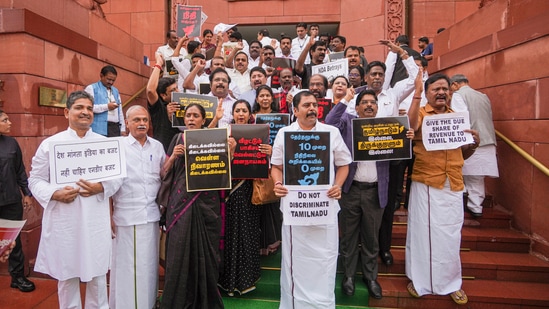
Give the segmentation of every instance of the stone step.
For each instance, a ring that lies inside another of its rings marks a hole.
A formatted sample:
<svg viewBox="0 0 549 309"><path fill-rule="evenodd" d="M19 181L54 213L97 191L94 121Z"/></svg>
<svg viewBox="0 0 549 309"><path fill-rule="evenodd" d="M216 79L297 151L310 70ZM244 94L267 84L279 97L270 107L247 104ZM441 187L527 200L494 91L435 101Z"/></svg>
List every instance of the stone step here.
<svg viewBox="0 0 549 309"><path fill-rule="evenodd" d="M532 255L524 253L494 252L486 251L461 251L462 273L465 278L470 278L486 280L533 282L549 284L549 262ZM404 248L393 248L391 251L394 258L394 264L388 267L378 259L379 271L380 276L405 275L405 252Z"/></svg>
<svg viewBox="0 0 549 309"><path fill-rule="evenodd" d="M454 308L483 309L520 309L528 308L533 309L549 308L549 283L539 283L508 281L480 280L463 280L462 288L466 293L469 300L468 304L464 306L460 306L454 303L448 294L444 296L426 295L420 298L413 298L407 291L406 287L409 281L406 277L382 277L378 279L383 290L383 298L379 300L370 298L369 303L369 307L398 308L435 308L439 309Z"/></svg>
<svg viewBox="0 0 549 309"><path fill-rule="evenodd" d="M511 229L493 228L482 228L467 226L462 227L462 234L461 247L464 249L479 251L495 251L504 252L529 253L530 249L530 241L529 237L517 231ZM393 226L392 245L395 246L405 246L406 242L406 236L407 226L404 224L396 224Z"/></svg>
<svg viewBox="0 0 549 309"><path fill-rule="evenodd" d="M470 213L465 212L464 220L464 226L480 227L505 228L510 228L510 221L512 217L511 213L499 205L496 205L492 207L484 207L483 212L483 216L479 218L474 218ZM394 220L395 224L403 224L407 223L407 210L402 207L395 211Z"/></svg>

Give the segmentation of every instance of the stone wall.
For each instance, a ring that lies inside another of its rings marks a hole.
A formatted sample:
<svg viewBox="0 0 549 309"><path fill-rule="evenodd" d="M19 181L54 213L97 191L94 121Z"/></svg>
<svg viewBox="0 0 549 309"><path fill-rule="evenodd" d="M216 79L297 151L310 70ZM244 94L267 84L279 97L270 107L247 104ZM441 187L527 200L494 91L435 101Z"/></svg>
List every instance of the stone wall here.
<svg viewBox="0 0 549 309"><path fill-rule="evenodd" d="M498 0L486 4L482 9L452 26L435 38L436 51L432 70L444 72L450 76L459 73L466 74L472 87L486 93L491 98L495 128L543 164L549 166L549 98L549 25L546 20L549 15L549 1L539 0ZM528 234L533 241L533 251L549 258L549 226L546 222L549 218L549 178L528 162L501 140L498 140L498 159L500 178L488 181L488 192L493 194L496 202L513 212L513 227Z"/></svg>
<svg viewBox="0 0 549 309"><path fill-rule="evenodd" d="M114 25L71 0L34 1L0 0L0 108L8 113L13 124L10 135L16 137L22 149L25 166L30 171L32 157L41 141L48 137L67 128L68 123L64 116L62 108L39 106L39 87L44 86L68 91L81 90L87 85L99 80L99 72L104 65L111 64L117 68L118 76L115 86L120 90L123 102L140 90L147 82L151 70L143 64L143 45L140 41ZM31 210L25 213L26 224L22 233L22 239L26 256L29 263L35 258L39 241L42 209L36 202ZM141 95L132 104L146 104L145 96ZM1 264L0 269L5 272L6 264Z"/></svg>

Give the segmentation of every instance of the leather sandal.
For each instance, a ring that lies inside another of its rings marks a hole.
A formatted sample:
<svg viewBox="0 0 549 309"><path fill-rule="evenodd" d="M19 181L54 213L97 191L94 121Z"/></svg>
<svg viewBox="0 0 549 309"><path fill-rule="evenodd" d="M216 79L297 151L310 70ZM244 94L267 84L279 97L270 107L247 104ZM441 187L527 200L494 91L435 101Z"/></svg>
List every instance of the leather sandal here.
<svg viewBox="0 0 549 309"><path fill-rule="evenodd" d="M461 289L459 290L454 292L450 294L451 297L453 301L459 305L462 305L467 304L468 300L468 298L464 291Z"/></svg>
<svg viewBox="0 0 549 309"><path fill-rule="evenodd" d="M420 298L420 296L416 290L413 284L413 282L409 282L408 286L407 284L407 289L410 295L415 298Z"/></svg>

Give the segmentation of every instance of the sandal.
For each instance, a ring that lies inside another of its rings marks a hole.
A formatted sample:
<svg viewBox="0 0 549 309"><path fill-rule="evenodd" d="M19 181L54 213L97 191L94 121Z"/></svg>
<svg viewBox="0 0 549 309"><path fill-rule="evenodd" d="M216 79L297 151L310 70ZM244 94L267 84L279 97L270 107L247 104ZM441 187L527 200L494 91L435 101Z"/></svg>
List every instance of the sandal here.
<svg viewBox="0 0 549 309"><path fill-rule="evenodd" d="M407 284L407 289L410 295L415 298L420 298L420 296L416 290L413 284L413 282L409 282L408 286Z"/></svg>
<svg viewBox="0 0 549 309"><path fill-rule="evenodd" d="M462 305L467 304L468 300L468 298L464 291L461 289L459 290L454 292L450 294L451 297L453 301L459 305Z"/></svg>

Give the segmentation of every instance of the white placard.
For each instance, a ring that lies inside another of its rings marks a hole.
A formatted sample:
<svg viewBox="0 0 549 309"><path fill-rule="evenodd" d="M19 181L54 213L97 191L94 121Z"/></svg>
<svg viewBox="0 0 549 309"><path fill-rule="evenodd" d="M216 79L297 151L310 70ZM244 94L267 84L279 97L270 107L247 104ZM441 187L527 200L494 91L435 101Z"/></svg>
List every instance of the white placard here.
<svg viewBox="0 0 549 309"><path fill-rule="evenodd" d="M49 156L50 162L50 183L60 185L66 185L73 184L82 179L94 182L98 182L106 180L126 177L126 161L124 147L121 146L122 138L110 138L106 139L101 139L64 142L60 141L51 143Z"/></svg>
<svg viewBox="0 0 549 309"><path fill-rule="evenodd" d="M283 214L283 225L290 225L305 226L316 225L331 225L336 223L339 208L334 199L328 197L327 192L330 186L287 186L288 190L287 196L281 198L281 207Z"/></svg>
<svg viewBox="0 0 549 309"><path fill-rule="evenodd" d="M427 151L455 149L464 145L475 143L471 133L463 132L463 130L470 129L469 114L468 112L461 112L459 113L454 113L440 114L432 116L427 116L423 118L422 129L422 138L424 146Z"/></svg>
<svg viewBox="0 0 549 309"><path fill-rule="evenodd" d="M335 60L335 61L323 64L312 66L311 69L312 75L316 74L320 74L326 77L330 83L338 76L343 76L348 77L348 61L345 57L344 59Z"/></svg>

